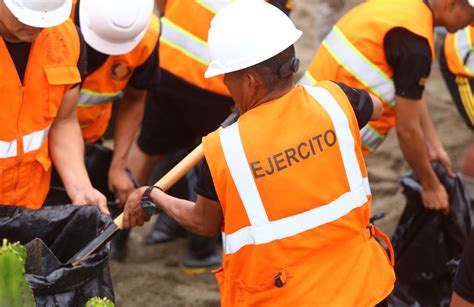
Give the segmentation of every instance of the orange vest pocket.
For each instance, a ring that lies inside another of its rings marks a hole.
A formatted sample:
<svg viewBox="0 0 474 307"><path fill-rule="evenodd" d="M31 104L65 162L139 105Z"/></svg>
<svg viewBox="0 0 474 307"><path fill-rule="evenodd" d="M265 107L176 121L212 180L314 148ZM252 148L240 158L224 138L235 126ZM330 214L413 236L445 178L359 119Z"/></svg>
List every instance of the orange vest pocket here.
<svg viewBox="0 0 474 307"><path fill-rule="evenodd" d="M288 267L275 273L270 277L260 282L253 284L247 284L239 282L235 285L239 288L235 291L239 292L240 301L236 305L242 304L242 306L261 306L273 303L277 305L282 302L281 298L287 295L287 291L288 283L293 276L293 274Z"/></svg>
<svg viewBox="0 0 474 307"><path fill-rule="evenodd" d="M44 68L45 72L49 84L49 88L48 103L46 104L45 117L54 117L56 116L62 101L64 94L71 85L77 84L81 82L81 77L77 66L67 65L63 65L61 66L48 66Z"/></svg>

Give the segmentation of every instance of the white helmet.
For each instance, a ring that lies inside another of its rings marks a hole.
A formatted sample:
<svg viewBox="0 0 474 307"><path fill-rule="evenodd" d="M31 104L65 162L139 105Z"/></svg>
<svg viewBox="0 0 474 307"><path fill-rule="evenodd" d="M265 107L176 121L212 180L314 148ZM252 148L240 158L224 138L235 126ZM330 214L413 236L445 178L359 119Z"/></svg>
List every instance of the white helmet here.
<svg viewBox="0 0 474 307"><path fill-rule="evenodd" d="M276 7L261 0L238 0L219 11L212 21L208 36L208 44L211 62L205 74L207 78L243 69L258 64L280 53L295 43L301 37L302 32L296 29L289 17Z"/></svg>
<svg viewBox="0 0 474 307"><path fill-rule="evenodd" d="M80 26L86 43L98 51L108 55L120 55L128 53L136 47L144 36L148 28L153 12L154 0L80 0L79 17Z"/></svg>
<svg viewBox="0 0 474 307"><path fill-rule="evenodd" d="M3 0L5 5L20 22L26 25L39 28L47 28L56 26L61 24L67 20L71 13L72 7L72 0Z"/></svg>
<svg viewBox="0 0 474 307"><path fill-rule="evenodd" d="M471 7L474 7L474 0L469 0L469 5L470 3Z"/></svg>

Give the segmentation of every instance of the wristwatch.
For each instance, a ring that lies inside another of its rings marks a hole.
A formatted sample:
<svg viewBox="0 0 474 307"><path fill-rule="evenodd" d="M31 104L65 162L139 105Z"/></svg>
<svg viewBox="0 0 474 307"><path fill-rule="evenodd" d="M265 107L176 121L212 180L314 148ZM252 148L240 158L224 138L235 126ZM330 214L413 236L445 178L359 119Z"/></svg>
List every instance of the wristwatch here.
<svg viewBox="0 0 474 307"><path fill-rule="evenodd" d="M143 209L147 214L151 215L155 215L161 213L162 211L157 205L152 202L150 196L153 189L156 188L160 190L162 190L160 187L156 186L149 186L145 191L142 196L141 199L141 205Z"/></svg>

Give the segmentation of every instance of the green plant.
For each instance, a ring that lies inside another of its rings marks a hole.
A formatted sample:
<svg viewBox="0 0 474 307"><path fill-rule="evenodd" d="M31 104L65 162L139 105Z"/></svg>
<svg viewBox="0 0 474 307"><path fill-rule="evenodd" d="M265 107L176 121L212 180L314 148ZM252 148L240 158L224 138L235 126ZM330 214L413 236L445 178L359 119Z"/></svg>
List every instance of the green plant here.
<svg viewBox="0 0 474 307"><path fill-rule="evenodd" d="M26 258L26 252L23 246L18 243L11 244L4 238L0 251L0 306L23 307L35 306L35 302L32 291L26 279L24 266Z"/></svg>
<svg viewBox="0 0 474 307"><path fill-rule="evenodd" d="M90 299L89 299L87 303L86 302L86 307L115 307L114 303L106 298L101 298L95 297Z"/></svg>

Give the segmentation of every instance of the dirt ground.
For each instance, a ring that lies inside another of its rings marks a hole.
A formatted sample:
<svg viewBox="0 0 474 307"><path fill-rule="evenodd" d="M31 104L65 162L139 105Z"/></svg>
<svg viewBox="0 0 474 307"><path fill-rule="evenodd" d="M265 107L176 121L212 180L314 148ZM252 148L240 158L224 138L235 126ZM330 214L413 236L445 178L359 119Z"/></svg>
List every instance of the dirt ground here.
<svg viewBox="0 0 474 307"><path fill-rule="evenodd" d="M143 242L151 227L152 222L142 228L133 231L129 245L129 258L123 263L111 263L112 275L115 289L117 306L219 306L219 294L217 284L210 272L195 276L186 275L180 268L180 262L185 244L185 240L154 246L145 246ZM390 235L393 231L405 204L396 177L409 169L401 154L396 137L393 132L375 155L369 157L367 161L374 198L373 212L385 212L386 217L377 224ZM473 136L464 125L456 111L439 71L437 63L435 63L427 87L431 114L438 132L454 163L459 160L467 144L474 140ZM292 18L300 29L304 30L304 36L297 44L297 53L302 61L301 72L304 72L321 40L341 14L360 1L346 1L346 5L331 14L330 3L338 4L339 0L320 1L316 0L296 0Z"/></svg>

